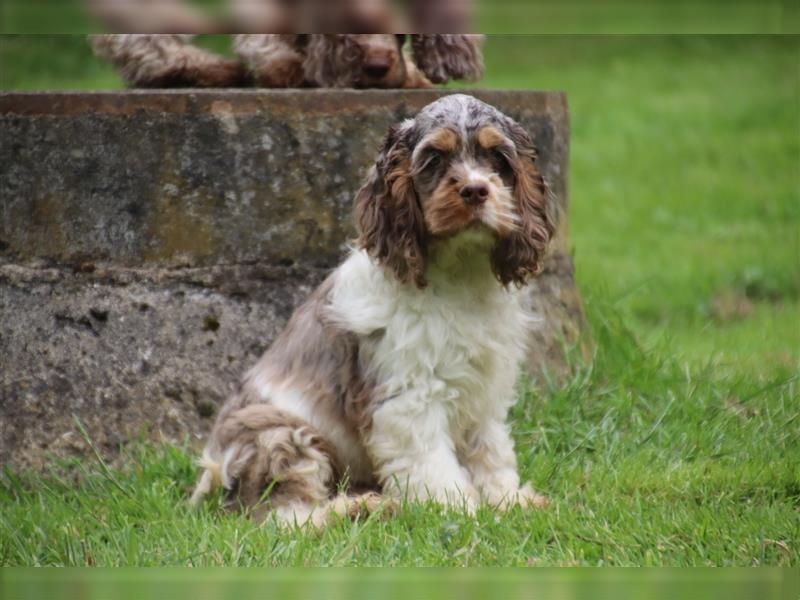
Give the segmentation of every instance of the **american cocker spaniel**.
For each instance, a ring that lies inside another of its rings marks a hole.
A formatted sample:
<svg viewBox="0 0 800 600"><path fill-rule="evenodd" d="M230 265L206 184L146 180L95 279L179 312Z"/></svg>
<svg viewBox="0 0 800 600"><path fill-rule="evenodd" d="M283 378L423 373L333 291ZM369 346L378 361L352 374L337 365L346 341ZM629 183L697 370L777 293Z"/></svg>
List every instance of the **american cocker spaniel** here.
<svg viewBox="0 0 800 600"><path fill-rule="evenodd" d="M239 59L222 56L193 45L191 34L102 34L89 36L95 54L111 62L129 86L143 88L210 87L239 87L252 85L273 88L319 87L374 88L424 88L454 79L475 81L481 77L483 70L481 47L483 36L466 34L417 34L409 35L381 34L236 34L233 39L233 48ZM410 53L404 50L406 38L410 38Z"/></svg>
<svg viewBox="0 0 800 600"><path fill-rule="evenodd" d="M508 116L471 96L456 94L440 98L411 118L390 128L375 163L354 201L359 237L344 261L296 311L283 332L243 379L238 391L221 408L201 460L202 472L192 499L195 503L216 486L223 486L232 505L250 507L257 518L274 514L280 522L325 524L332 515L354 515L373 508L382 499L432 500L471 512L482 502L501 510L516 505L536 508L547 501L520 481L507 415L515 400L515 383L525 354L531 318L524 305L525 283L539 272L546 248L555 228L547 186L536 165L536 150L525 130ZM381 490L360 495L336 490L344 480L355 488Z"/></svg>

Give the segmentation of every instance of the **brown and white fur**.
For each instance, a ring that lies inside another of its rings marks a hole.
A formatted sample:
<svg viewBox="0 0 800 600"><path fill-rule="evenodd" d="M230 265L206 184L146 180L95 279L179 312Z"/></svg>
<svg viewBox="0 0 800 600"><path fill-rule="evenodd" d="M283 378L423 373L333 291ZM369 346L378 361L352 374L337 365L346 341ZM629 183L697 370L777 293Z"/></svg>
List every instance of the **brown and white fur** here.
<svg viewBox="0 0 800 600"><path fill-rule="evenodd" d="M221 409L201 461L204 470L192 500L197 503L215 484L224 486L231 499L272 512L283 522L324 524L332 513L352 515L373 508L378 496L335 496L336 485L343 479L358 487L379 487L385 497L435 501L472 512L481 501L503 510L516 504L531 508L546 503L528 484L521 485L506 415L514 402L519 362L524 358L530 318L523 301L525 281L539 272L546 247L554 229L546 185L535 164L536 151L523 127L494 108L467 95L448 95L427 106L417 116L391 128L375 164L355 199L359 236L348 257L294 314L283 332L244 378L238 392ZM267 490L266 504L258 503Z"/></svg>
<svg viewBox="0 0 800 600"><path fill-rule="evenodd" d="M388 88L423 88L454 79L478 80L482 74L481 35L452 34L411 35L411 53L404 51L405 35L384 34L248 34L234 35L233 47L240 60L227 58L194 46L191 34L105 34L89 36L94 53L112 63L129 86L136 87L238 87L251 84L274 88L317 87Z"/></svg>
<svg viewBox="0 0 800 600"><path fill-rule="evenodd" d="M192 45L193 34L99 34L88 36L95 55L110 61L128 86L141 88L210 87L238 87L249 83L249 74L241 61L225 57Z"/></svg>

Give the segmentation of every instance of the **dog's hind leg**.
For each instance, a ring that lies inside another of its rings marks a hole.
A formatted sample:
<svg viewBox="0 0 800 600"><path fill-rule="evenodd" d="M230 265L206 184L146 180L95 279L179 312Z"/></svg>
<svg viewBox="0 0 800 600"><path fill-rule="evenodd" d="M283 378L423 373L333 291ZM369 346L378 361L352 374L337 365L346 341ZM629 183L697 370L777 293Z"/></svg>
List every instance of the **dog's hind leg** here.
<svg viewBox="0 0 800 600"><path fill-rule="evenodd" d="M231 506L245 508L255 520L263 520L273 514L280 522L290 525L302 525L309 521L319 528L327 524L334 515L353 518L374 510L381 499L376 493L359 496L333 495L339 469L334 451L320 433L302 419L267 404L253 404L228 413L216 426L200 464L204 469L191 500L195 504L216 485L222 484L228 491Z"/></svg>

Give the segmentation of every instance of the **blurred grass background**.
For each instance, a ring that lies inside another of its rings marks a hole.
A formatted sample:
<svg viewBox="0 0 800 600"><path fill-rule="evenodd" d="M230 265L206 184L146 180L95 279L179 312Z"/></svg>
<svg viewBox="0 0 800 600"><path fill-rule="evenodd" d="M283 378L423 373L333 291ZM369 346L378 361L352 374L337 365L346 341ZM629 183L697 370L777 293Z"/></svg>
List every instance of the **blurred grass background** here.
<svg viewBox="0 0 800 600"><path fill-rule="evenodd" d="M260 530L239 516L223 516L217 507L191 514L181 505L194 475L189 448L133 447L118 470L90 463L59 465L48 476L6 473L0 477L0 564L173 564L308 565L312 564L541 565L559 564L800 565L800 218L800 39L796 36L738 36L542 35L489 37L485 46L486 74L481 87L566 90L571 108L570 234L579 284L598 349L588 364L578 359L568 382L525 388L513 414L522 474L554 499L551 510L529 514L514 511L501 519L486 509L475 520L429 507L409 507L396 520L341 524L321 535L283 533L268 524ZM120 80L107 65L93 58L82 36L4 36L0 37L0 89L120 89ZM201 37L200 44L226 52L227 38ZM64 472L84 472L79 484Z"/></svg>
<svg viewBox="0 0 800 600"><path fill-rule="evenodd" d="M613 0L472 0L474 30L486 33L561 34L768 34L800 33L800 6L793 0ZM104 30L103 26L87 16L84 0L4 0L0 5L0 33L82 33ZM222 18L226 16L228 0L183 0L186 4L193 5ZM391 0L400 11L407 7L409 0Z"/></svg>
<svg viewBox="0 0 800 600"><path fill-rule="evenodd" d="M800 578L796 572L776 568L748 569L625 570L555 569L522 570L502 569L276 569L220 569L190 570L173 568L146 571L129 569L103 570L9 569L0 587L10 591L9 600L79 598L83 600L107 599L134 600L156 596L177 600L201 598L229 598L239 600L308 600L312 598L330 598L398 600L457 597L464 600L481 600L487 598L518 600L534 598L553 600L669 600L677 598L712 600L794 600L791 595Z"/></svg>

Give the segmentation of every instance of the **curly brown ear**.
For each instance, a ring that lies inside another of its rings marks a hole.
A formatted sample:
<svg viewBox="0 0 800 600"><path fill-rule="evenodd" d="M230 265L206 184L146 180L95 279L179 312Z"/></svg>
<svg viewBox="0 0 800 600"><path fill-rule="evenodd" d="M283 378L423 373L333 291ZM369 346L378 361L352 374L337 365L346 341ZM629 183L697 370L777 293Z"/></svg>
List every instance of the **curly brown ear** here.
<svg viewBox="0 0 800 600"><path fill-rule="evenodd" d="M530 277L540 274L547 246L556 229L556 218L549 189L535 162L537 151L525 130L516 123L511 123L510 128L511 137L516 147L517 156L512 165L515 176L514 195L521 221L520 227L508 236L498 240L492 255L492 267L499 281L505 285L513 283L521 287Z"/></svg>
<svg viewBox="0 0 800 600"><path fill-rule="evenodd" d="M445 83L452 79L475 81L481 78L483 74L483 63L481 49L484 36L472 34L416 34L411 36L411 44L415 62L432 83Z"/></svg>
<svg viewBox="0 0 800 600"><path fill-rule="evenodd" d="M413 283L421 288L426 285L425 274L424 220L410 175L410 149L400 126L393 126L386 136L383 147L365 182L357 193L355 206L357 225L359 233L358 242L359 247L366 249L370 255L395 273L400 281Z"/></svg>

